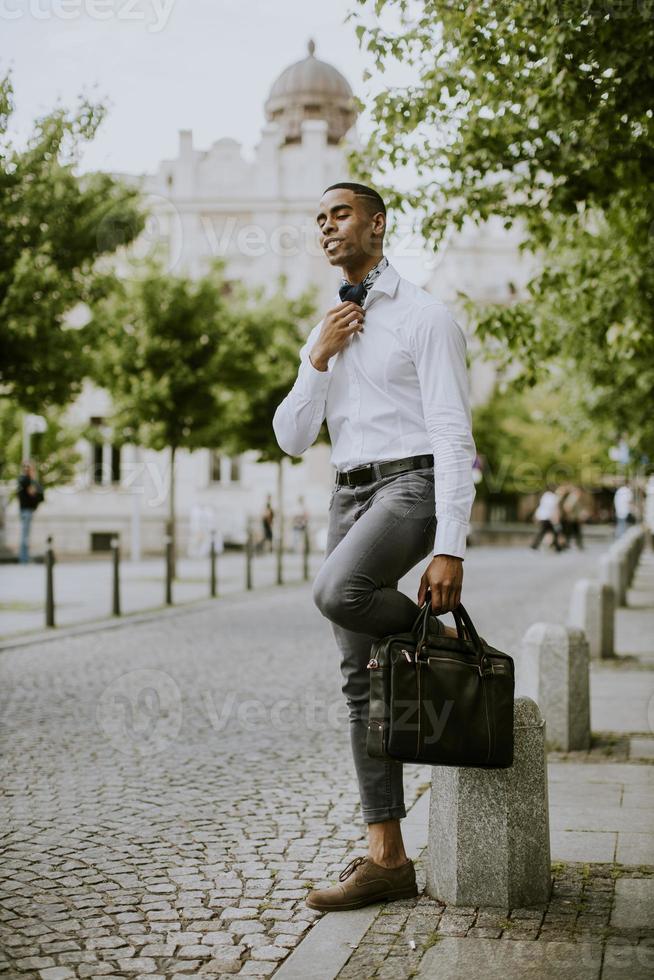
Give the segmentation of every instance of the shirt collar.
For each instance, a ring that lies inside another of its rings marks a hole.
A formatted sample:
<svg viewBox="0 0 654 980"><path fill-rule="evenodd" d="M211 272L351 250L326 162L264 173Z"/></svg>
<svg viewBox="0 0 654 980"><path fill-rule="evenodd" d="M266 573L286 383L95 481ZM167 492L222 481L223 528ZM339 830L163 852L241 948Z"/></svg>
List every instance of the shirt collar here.
<svg viewBox="0 0 654 980"><path fill-rule="evenodd" d="M395 295L399 283L400 277L395 267L388 263L380 275L372 285L368 291L369 295L375 292L382 292L391 297Z"/></svg>

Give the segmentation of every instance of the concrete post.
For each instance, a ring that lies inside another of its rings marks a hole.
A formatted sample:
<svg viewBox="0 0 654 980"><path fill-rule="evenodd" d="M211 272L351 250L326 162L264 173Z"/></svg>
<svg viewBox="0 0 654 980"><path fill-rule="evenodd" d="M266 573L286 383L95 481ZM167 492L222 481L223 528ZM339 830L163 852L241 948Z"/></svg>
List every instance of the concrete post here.
<svg viewBox="0 0 654 980"><path fill-rule="evenodd" d="M545 623L536 623L528 629L523 639L519 655L516 659L516 691L531 698L538 704L547 724L548 747L565 751L588 748L590 744L589 656L587 639L580 629Z"/></svg>
<svg viewBox="0 0 654 980"><path fill-rule="evenodd" d="M509 769L433 767L427 862L427 894L449 905L514 908L543 903L549 899L551 884L547 778L544 722L537 705L526 697L515 701L514 722L514 763Z"/></svg>
<svg viewBox="0 0 654 980"><path fill-rule="evenodd" d="M600 557L599 564L599 574L601 582L612 587L614 592L616 606L626 606L626 577L624 567L624 562L619 555L611 548L607 554Z"/></svg>
<svg viewBox="0 0 654 980"><path fill-rule="evenodd" d="M614 657L614 635L615 597L611 586L593 580L583 579L577 581L572 593L569 613L568 624L583 631L588 641L590 658L596 659Z"/></svg>

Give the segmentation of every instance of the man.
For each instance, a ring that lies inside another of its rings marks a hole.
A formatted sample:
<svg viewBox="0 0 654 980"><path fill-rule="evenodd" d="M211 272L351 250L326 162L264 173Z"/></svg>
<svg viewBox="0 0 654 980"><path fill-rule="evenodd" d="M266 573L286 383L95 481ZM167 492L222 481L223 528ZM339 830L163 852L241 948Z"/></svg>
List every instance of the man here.
<svg viewBox="0 0 654 980"><path fill-rule="evenodd" d="M342 658L343 689L349 706L351 739L364 819L368 826L368 857L349 863L336 887L309 894L310 908L343 911L385 899L417 895L414 866L405 853L399 822L405 815L401 763L370 758L366 752L369 688L367 665L373 638L411 629L420 607L396 588L399 580L426 555L432 556L419 584L418 604L422 604L430 592L433 613L446 613L460 602L467 528L474 491L472 472L475 449L471 433L464 336L446 308L431 295L402 278L382 254L387 210L376 190L346 181L327 188L320 202L317 218L322 247L330 264L343 270L340 298L311 332L301 352L297 381L274 415L273 425L280 448L291 455L301 455L314 441L326 417L337 475L330 503L326 558L314 584L314 602L331 623Z"/></svg>
<svg viewBox="0 0 654 980"><path fill-rule="evenodd" d="M29 542L32 519L35 511L44 498L43 489L36 479L35 467L28 461L22 463L22 472L18 479L17 494L19 502L21 533L19 556L19 562L26 565L29 561Z"/></svg>
<svg viewBox="0 0 654 980"><path fill-rule="evenodd" d="M616 538L619 538L626 532L630 519L633 519L633 493L627 481L625 479L622 484L616 489L613 502L616 520Z"/></svg>
<svg viewBox="0 0 654 980"><path fill-rule="evenodd" d="M308 523L308 514L303 496L298 496L297 510L293 518L292 529L293 527L293 537L294 541L293 546L295 552L302 552L305 545L305 538L307 533Z"/></svg>
<svg viewBox="0 0 654 980"><path fill-rule="evenodd" d="M543 539L547 533L552 534L552 547L558 552L562 551L559 539L560 513L559 498L553 485L549 485L542 495L534 515L534 520L540 525L530 546L534 550L538 550Z"/></svg>
<svg viewBox="0 0 654 980"><path fill-rule="evenodd" d="M268 494L262 516L263 539L262 543L263 551L273 552L273 534L274 512L272 506L271 496Z"/></svg>

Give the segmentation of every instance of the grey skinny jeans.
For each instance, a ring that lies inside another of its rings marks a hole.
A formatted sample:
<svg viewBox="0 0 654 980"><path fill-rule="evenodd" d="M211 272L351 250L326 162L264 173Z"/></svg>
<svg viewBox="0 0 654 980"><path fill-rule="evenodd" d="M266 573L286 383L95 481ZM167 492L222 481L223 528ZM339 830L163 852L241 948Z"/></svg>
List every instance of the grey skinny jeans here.
<svg viewBox="0 0 654 980"><path fill-rule="evenodd" d="M419 610L418 604L397 589L398 581L421 560L432 553L436 525L433 466L383 478L361 487L335 487L330 501L326 558L314 582L313 597L318 608L330 621L341 656L343 687L349 710L352 749L359 786L363 817L367 824L405 817L402 771L402 763L371 758L367 754L366 747L369 701L369 678L367 668L373 640L392 633L411 629Z"/></svg>

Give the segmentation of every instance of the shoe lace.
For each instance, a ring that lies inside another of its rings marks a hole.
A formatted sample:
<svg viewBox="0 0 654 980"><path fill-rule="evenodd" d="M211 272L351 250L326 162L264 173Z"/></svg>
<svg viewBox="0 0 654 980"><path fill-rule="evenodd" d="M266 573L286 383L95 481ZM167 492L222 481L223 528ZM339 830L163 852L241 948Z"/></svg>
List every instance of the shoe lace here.
<svg viewBox="0 0 654 980"><path fill-rule="evenodd" d="M357 857L348 864L339 875L339 881L344 881L352 875L357 868L367 860L365 857Z"/></svg>

